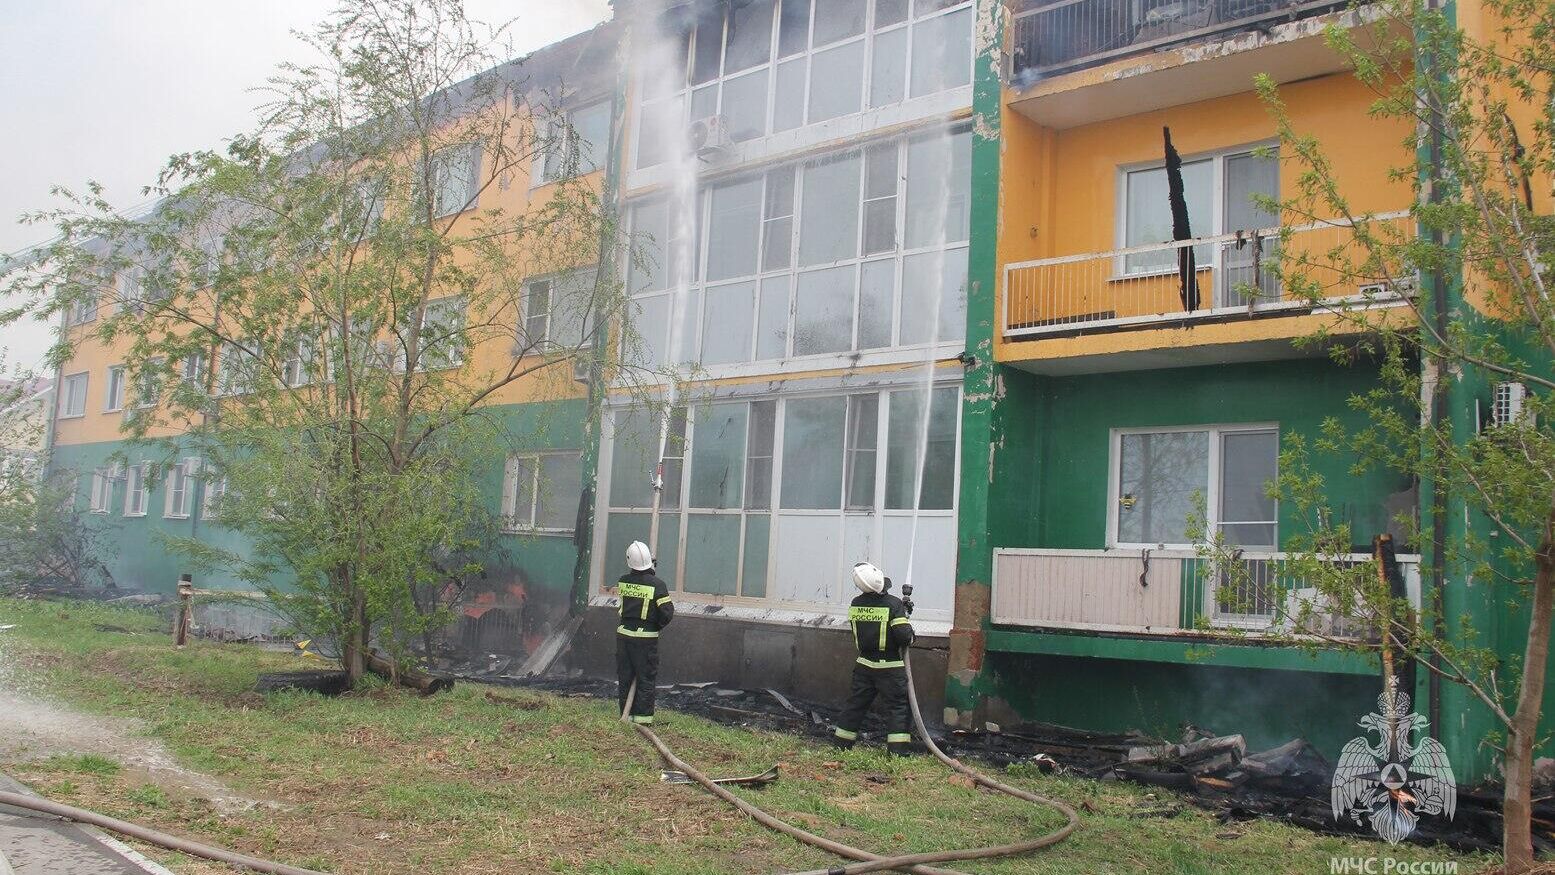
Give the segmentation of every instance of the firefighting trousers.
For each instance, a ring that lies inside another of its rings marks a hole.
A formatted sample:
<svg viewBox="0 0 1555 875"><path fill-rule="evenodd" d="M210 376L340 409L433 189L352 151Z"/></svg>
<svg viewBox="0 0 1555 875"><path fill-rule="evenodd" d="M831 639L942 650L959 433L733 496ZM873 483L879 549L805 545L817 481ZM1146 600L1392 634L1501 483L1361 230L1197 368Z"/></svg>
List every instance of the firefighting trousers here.
<svg viewBox="0 0 1555 875"><path fill-rule="evenodd" d="M649 724L653 722L658 664L658 638L640 638L617 634L618 708L624 709L629 692L635 680L636 689L630 712L632 721L636 723Z"/></svg>
<svg viewBox="0 0 1555 875"><path fill-rule="evenodd" d="M881 699L884 710L888 746L904 747L911 742L909 705L905 669L899 665L887 668L872 668L855 662L852 675L850 696L838 720L834 735L841 743L850 744L855 740L866 715L877 697Z"/></svg>

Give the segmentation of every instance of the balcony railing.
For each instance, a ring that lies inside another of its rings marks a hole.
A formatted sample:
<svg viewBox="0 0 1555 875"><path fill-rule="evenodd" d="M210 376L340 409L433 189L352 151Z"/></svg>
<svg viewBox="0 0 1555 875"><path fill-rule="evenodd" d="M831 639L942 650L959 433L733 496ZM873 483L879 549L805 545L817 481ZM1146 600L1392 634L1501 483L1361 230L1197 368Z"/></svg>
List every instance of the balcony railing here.
<svg viewBox="0 0 1555 875"><path fill-rule="evenodd" d="M1296 631L1341 638L1373 638L1369 625L1327 609L1316 587L1298 577L1287 553L1248 550L1231 559L1211 559L1186 550L1125 551L1117 550L1059 550L1010 548L995 550L991 620L998 625L1169 636L1202 630L1201 625L1252 632ZM1419 556L1399 555L1398 562L1411 603L1420 606ZM1340 555L1325 560L1336 567L1349 568L1370 563L1373 557L1365 553Z"/></svg>
<svg viewBox="0 0 1555 875"><path fill-rule="evenodd" d="M1008 264L1005 269L1002 330L1007 340L1145 327L1157 324L1246 317L1309 310L1313 302L1284 293L1279 270L1282 254L1301 266L1302 273L1324 290L1323 302L1338 306L1393 300L1409 283L1369 266L1370 251L1357 242L1355 229L1346 221L1334 220L1292 228L1288 235L1269 229ZM1407 213L1395 212L1371 218L1372 234L1390 240L1409 233L1413 225ZM1182 250L1193 248L1196 280L1185 287L1179 264ZM1376 281L1358 281L1355 277L1377 273Z"/></svg>
<svg viewBox="0 0 1555 875"><path fill-rule="evenodd" d="M1300 0L1034 0L1026 0L1015 15L1010 70L1015 77L1049 76L1113 59L1341 10L1348 6L1347 2Z"/></svg>

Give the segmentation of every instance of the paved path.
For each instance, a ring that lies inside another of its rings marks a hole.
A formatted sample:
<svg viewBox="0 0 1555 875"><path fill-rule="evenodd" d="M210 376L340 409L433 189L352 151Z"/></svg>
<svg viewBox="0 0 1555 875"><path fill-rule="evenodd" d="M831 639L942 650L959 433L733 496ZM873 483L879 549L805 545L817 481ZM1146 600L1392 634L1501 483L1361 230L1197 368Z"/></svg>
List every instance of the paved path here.
<svg viewBox="0 0 1555 875"><path fill-rule="evenodd" d="M138 854L96 830L48 816L0 805L0 875L146 875L173 875L168 870ZM0 774L0 790L26 794L26 788Z"/></svg>

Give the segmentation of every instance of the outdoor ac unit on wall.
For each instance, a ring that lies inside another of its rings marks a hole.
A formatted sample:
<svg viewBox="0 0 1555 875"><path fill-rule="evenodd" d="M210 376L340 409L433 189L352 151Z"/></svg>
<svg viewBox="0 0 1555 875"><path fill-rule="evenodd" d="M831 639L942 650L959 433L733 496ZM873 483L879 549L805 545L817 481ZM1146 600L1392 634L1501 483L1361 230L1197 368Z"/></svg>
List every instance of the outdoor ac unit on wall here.
<svg viewBox="0 0 1555 875"><path fill-rule="evenodd" d="M726 119L719 114L691 121L687 136L693 150L699 157L712 157L722 155L733 147L734 143Z"/></svg>
<svg viewBox="0 0 1555 875"><path fill-rule="evenodd" d="M1521 382L1500 382L1495 385L1492 408L1492 424L1496 427L1519 421L1524 416L1524 404L1527 394L1527 387Z"/></svg>

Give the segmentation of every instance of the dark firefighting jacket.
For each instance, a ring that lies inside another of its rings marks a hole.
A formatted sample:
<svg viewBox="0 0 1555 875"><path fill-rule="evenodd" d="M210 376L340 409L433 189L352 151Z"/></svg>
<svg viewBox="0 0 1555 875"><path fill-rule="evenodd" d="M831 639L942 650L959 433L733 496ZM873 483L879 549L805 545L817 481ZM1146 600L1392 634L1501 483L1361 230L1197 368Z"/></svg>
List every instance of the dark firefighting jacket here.
<svg viewBox="0 0 1555 875"><path fill-rule="evenodd" d="M862 593L850 603L849 618L859 655L857 663L870 668L896 668L903 667L902 650L914 641L914 633L903 602L896 597L885 593Z"/></svg>
<svg viewBox="0 0 1555 875"><path fill-rule="evenodd" d="M643 571L630 571L619 580L620 614L618 634L640 638L657 638L661 629L670 623L674 614L674 606L669 596L666 584L651 569Z"/></svg>

